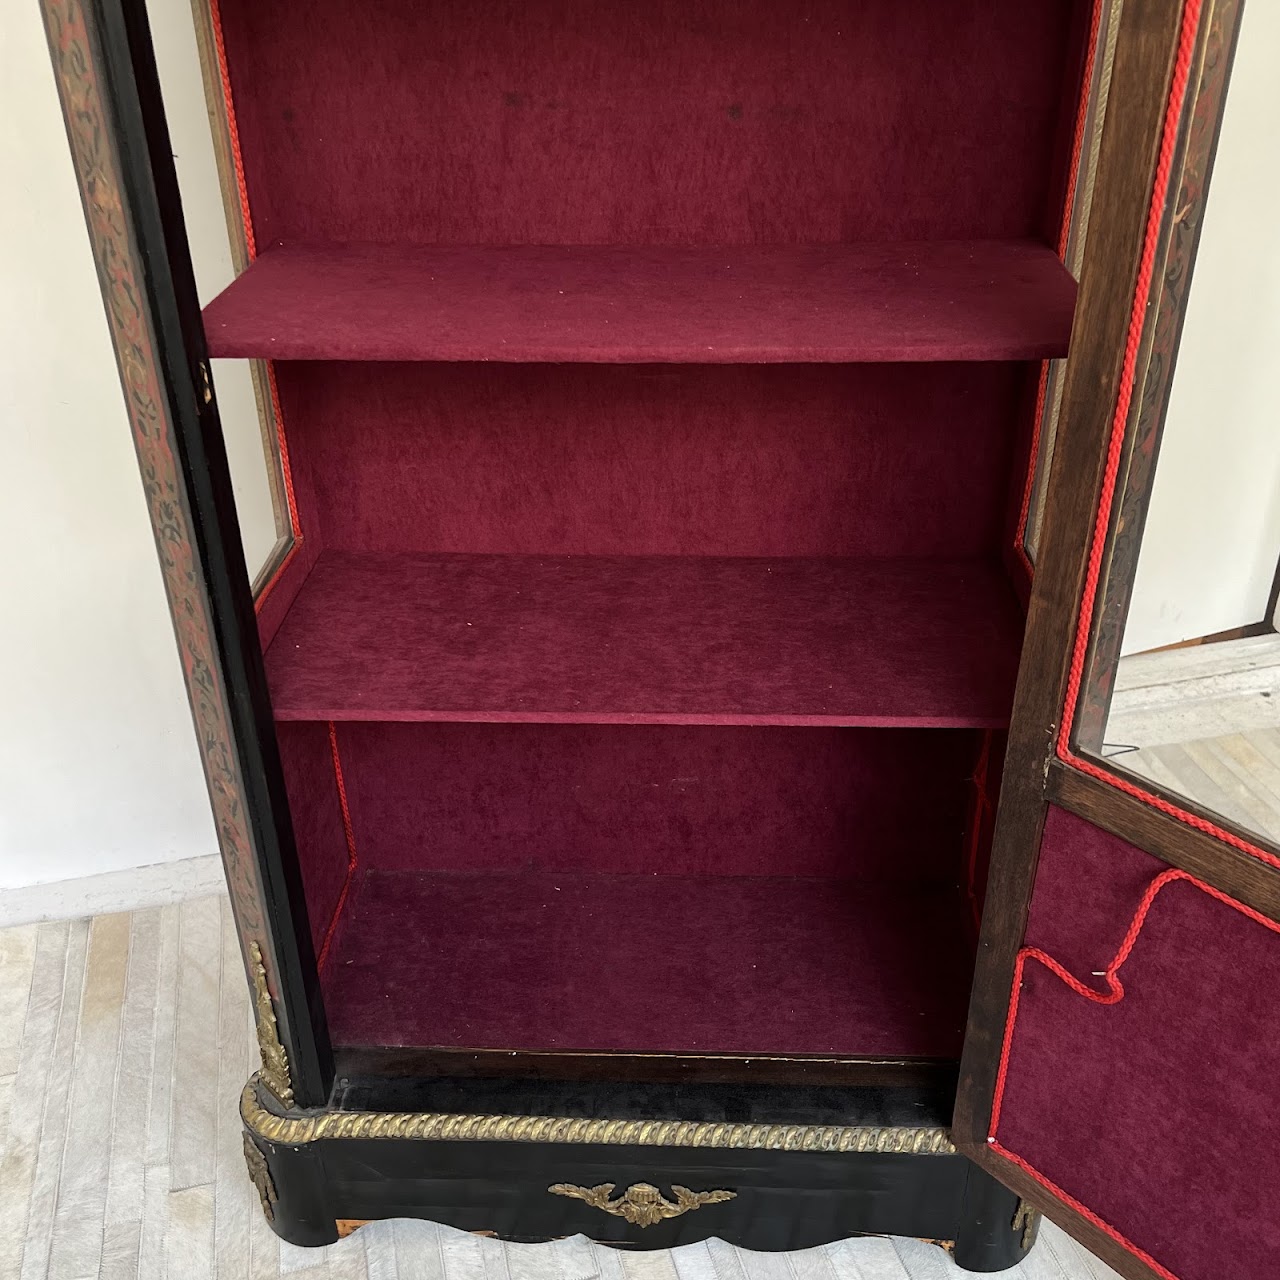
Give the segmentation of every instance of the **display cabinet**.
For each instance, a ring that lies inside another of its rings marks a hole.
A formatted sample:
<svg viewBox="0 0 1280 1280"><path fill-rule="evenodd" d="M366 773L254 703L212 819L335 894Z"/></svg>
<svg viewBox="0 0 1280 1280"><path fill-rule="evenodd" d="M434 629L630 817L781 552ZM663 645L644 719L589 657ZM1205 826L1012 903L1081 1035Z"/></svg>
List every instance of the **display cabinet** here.
<svg viewBox="0 0 1280 1280"><path fill-rule="evenodd" d="M411 1214L519 1240L572 1235L656 1248L715 1235L754 1249L795 1249L866 1231L936 1238L970 1271L1003 1270L1030 1248L1043 1209L1127 1275L1208 1280L1224 1233L1243 1277L1272 1275L1280 1247L1263 1200L1280 1167L1258 1130L1273 1090L1258 995L1280 964L1278 858L1267 844L1115 767L1089 735L1109 700L1125 604L1239 17L1235 0L990 0L673 6L658 0L453 4L195 2L241 273L200 311L144 6L138 0L42 0L254 999L263 1066L242 1095L247 1166L277 1232L298 1244L324 1244L370 1219ZM254 361L282 538L264 573L245 570L211 371L210 359Z"/></svg>

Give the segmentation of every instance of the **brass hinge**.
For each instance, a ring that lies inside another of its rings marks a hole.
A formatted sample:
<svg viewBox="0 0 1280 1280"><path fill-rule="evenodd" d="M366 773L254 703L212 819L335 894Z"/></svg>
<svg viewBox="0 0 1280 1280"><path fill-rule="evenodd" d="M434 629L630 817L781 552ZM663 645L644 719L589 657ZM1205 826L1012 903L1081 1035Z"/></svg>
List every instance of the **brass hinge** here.
<svg viewBox="0 0 1280 1280"><path fill-rule="evenodd" d="M199 365L199 371L201 386L202 401L206 405L210 404L212 400L212 390L209 370L207 362L201 361Z"/></svg>

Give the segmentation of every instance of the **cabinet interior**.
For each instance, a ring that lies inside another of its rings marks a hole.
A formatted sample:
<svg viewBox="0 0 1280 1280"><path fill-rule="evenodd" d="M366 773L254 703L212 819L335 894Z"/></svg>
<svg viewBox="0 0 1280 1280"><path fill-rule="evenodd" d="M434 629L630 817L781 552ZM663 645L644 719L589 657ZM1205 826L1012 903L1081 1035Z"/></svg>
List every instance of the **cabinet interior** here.
<svg viewBox="0 0 1280 1280"><path fill-rule="evenodd" d="M291 6L219 0L219 19L256 260L204 313L211 355L271 359L299 541L259 602L260 629L329 1030L338 1047L955 1059L961 1043L1001 749L1021 644L1022 615L1007 568L1042 360L1066 354L1076 287L1056 255L1078 115L1087 8L1080 0L960 0L942 20L927 0L810 3L535 0L525 5L317 1L302 20Z"/></svg>

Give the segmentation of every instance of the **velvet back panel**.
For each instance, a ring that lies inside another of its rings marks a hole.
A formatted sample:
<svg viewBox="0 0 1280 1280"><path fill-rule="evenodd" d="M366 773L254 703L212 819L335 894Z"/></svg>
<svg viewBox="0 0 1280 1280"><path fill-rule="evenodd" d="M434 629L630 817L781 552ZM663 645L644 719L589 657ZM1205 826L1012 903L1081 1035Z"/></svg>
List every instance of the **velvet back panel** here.
<svg viewBox="0 0 1280 1280"><path fill-rule="evenodd" d="M316 497L303 525L330 549L605 555L888 556L969 557L996 553L1009 477L1012 431L1023 367L1015 364L689 367L553 365L281 363L277 371L293 453L305 457Z"/></svg>
<svg viewBox="0 0 1280 1280"><path fill-rule="evenodd" d="M956 857L965 820L965 786L976 752L977 733L897 730L651 726L342 723L336 728L361 870L592 871L618 874L813 877L868 880L923 887L955 886L959 878ZM927 802L921 803L921 779L927 779Z"/></svg>
<svg viewBox="0 0 1280 1280"><path fill-rule="evenodd" d="M1280 1040L1280 935L1181 879L1158 893L1120 977L1124 998L1108 1007L1085 999L1035 960L1026 964L997 1139L1181 1280L1222 1280L1227 1255L1232 1280L1273 1280L1280 1257L1280 1225L1273 1210L1280 1188L1280 1114L1276 1109L1275 1046ZM1146 889L1167 865L1066 811L1051 809L1046 825L1026 938L1090 987L1105 990L1104 972L1116 955Z"/></svg>
<svg viewBox="0 0 1280 1280"><path fill-rule="evenodd" d="M1071 0L955 0L940 11L935 0L814 0L798 7L761 0L631 0L606 6L598 0L480 0L476 3L324 0L308 5L222 0L220 7L257 245L322 241L518 244L743 244L1035 237L1051 192L1063 86L1074 49Z"/></svg>

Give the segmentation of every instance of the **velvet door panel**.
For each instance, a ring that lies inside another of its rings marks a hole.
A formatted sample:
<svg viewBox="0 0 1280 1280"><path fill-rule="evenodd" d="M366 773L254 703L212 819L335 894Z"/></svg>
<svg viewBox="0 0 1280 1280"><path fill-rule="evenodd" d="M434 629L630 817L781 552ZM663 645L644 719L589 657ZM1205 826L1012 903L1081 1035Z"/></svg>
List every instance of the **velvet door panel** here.
<svg viewBox="0 0 1280 1280"><path fill-rule="evenodd" d="M1280 1226L1272 1209L1280 1189L1280 1113L1274 1047L1280 1040L1280 939L1274 927L1134 847L1063 810L1050 809L1025 942L1110 1003L1086 998L1040 958L1026 953L994 1133L998 1148L1101 1219L1105 1229L1147 1257L1160 1274L1183 1280L1221 1280L1227 1255L1233 1280L1270 1280L1280 1272ZM1132 925L1135 935L1126 959L1124 947Z"/></svg>
<svg viewBox="0 0 1280 1280"><path fill-rule="evenodd" d="M978 734L960 731L549 725L342 723L337 730L360 868L387 871L588 871L606 873L816 877L946 886L958 885L968 779L978 752Z"/></svg>
<svg viewBox="0 0 1280 1280"><path fill-rule="evenodd" d="M552 244L806 243L863 240L1022 237L1038 232L1051 191L1061 116L1074 111L1072 0L960 0L937 22L935 0L816 1L801 8L759 0L636 0L620 6L577 0L398 3L324 0L308 5L221 0L219 8L257 245L319 241Z"/></svg>

